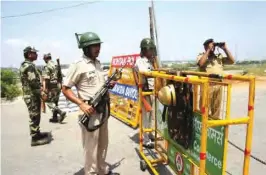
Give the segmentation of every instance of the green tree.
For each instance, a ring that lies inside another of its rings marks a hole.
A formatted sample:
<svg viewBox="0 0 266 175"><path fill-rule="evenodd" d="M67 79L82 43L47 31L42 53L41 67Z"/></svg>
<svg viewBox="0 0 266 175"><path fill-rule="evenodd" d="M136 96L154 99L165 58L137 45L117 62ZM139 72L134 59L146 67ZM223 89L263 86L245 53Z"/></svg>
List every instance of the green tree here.
<svg viewBox="0 0 266 175"><path fill-rule="evenodd" d="M8 100L12 100L16 97L18 97L21 93L21 91L19 87L18 86L18 74L10 69L1 69L1 98L6 98Z"/></svg>

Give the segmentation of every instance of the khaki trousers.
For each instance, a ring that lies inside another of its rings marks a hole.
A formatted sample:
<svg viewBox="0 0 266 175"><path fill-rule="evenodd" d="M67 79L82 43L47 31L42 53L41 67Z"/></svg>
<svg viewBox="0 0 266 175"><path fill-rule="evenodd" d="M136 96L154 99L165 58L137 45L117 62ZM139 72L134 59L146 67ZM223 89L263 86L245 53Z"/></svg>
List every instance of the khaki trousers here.
<svg viewBox="0 0 266 175"><path fill-rule="evenodd" d="M209 106L208 107L209 109L208 114L208 118L216 119L220 119L223 117L221 116L220 115L221 111L222 93L222 88L224 88L220 85L216 85L210 84L208 90L208 102ZM201 109L201 105L202 99L200 98L199 105ZM202 98L202 90L201 92L201 96Z"/></svg>
<svg viewBox="0 0 266 175"><path fill-rule="evenodd" d="M222 117L221 115L220 117L221 109L222 93L222 86L220 85L213 85L215 86L210 86L209 90L210 92L210 96L209 100L210 108L209 112L211 117L214 119L221 119Z"/></svg>
<svg viewBox="0 0 266 175"><path fill-rule="evenodd" d="M108 119L101 127L93 132L88 132L85 127L81 124L80 124L82 139L82 146L83 144L85 162L84 169L84 175L101 175L108 174L109 170L109 166L108 165L105 161L107 152L108 144ZM93 114L90 120L92 120L90 123L94 125L99 124L99 120L102 114Z"/></svg>
<svg viewBox="0 0 266 175"><path fill-rule="evenodd" d="M153 111L149 112L147 112L143 104L142 107L142 116L143 128L146 129L152 128L152 115ZM152 96L146 96L144 97L149 104L153 107L154 103L152 102L154 99L154 97ZM149 140L149 133L145 132L147 133L143 133L143 142L145 143L149 142L150 138Z"/></svg>

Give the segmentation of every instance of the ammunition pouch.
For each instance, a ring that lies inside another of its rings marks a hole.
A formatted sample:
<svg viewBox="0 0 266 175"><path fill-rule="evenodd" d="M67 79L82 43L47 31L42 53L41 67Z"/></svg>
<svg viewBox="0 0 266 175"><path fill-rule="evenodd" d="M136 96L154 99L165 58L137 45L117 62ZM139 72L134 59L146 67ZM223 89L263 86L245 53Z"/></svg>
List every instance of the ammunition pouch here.
<svg viewBox="0 0 266 175"><path fill-rule="evenodd" d="M164 106L162 118L164 122L166 118L166 113L167 115L168 133L171 139L180 145L182 145L186 150L190 147L192 139L193 127L193 98L192 85L187 83L183 83L172 81L170 81L166 84L174 84L176 97L176 105L174 106Z"/></svg>

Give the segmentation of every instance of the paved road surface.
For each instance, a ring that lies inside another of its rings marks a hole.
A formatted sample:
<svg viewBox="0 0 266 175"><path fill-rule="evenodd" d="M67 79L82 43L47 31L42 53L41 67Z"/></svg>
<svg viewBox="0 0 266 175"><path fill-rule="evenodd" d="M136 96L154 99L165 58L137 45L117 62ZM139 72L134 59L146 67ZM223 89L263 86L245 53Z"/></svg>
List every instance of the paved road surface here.
<svg viewBox="0 0 266 175"><path fill-rule="evenodd" d="M2 161L1 163L3 175L37 175L83 175L82 171L83 163L83 156L80 133L79 127L77 123L77 119L73 113L65 119L66 124L52 124L48 122L50 117L48 113L42 115L41 124L42 131L51 131L54 139L49 145L47 145L36 147L30 147L30 143L27 110L22 100L18 100L10 105L6 104L2 105L1 117L2 121ZM121 175L146 175L150 173L146 172L142 172L139 167L139 159L135 149L138 146L135 141L138 138L137 131L130 128L114 118L110 117L109 122L110 141L107 161L114 167L114 171L121 173ZM169 174L165 168L161 168L161 172L164 174Z"/></svg>
<svg viewBox="0 0 266 175"><path fill-rule="evenodd" d="M17 174L24 175L82 175L83 157L79 127L77 123L77 119L73 114L66 119L64 124L51 124L48 122L49 118L49 112L42 115L41 128L45 131L52 131L54 139L51 144L34 148L30 147L30 143L28 123L28 115L26 107L21 99L11 104L3 104L1 109L2 133L2 161L1 163L3 175L13 175ZM111 117L109 121L110 142L107 161L114 167L115 171L119 172L123 175L148 175L148 172L143 172L139 170L139 159L135 150L138 145L135 143L137 136L137 131L130 128L115 119ZM252 153L266 161L266 139L265 135L266 131L266 88L257 88L256 93L255 114L255 118L253 138ZM232 101L232 117L239 117L246 115L247 99L247 90L234 90ZM233 147L228 145L227 169L234 175L240 175L243 163L243 154ZM235 126L230 128L229 139L244 148L245 127L241 126ZM263 175L266 171L266 167L251 159L250 175ZM162 167L160 174L164 175L171 174Z"/></svg>

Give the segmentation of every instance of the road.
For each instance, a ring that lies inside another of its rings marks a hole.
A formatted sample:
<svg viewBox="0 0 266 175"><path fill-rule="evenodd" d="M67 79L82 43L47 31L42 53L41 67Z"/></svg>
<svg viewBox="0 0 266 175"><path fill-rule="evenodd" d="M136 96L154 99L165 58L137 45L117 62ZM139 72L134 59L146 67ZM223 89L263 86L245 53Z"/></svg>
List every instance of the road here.
<svg viewBox="0 0 266 175"><path fill-rule="evenodd" d="M52 124L48 122L51 114L48 110L47 114L42 114L41 127L43 131L51 131L54 139L49 145L34 147L30 147L30 142L28 122L28 113L24 102L20 99L10 104L6 103L1 105L2 152L2 161L1 163L3 175L13 175L17 174L26 175L82 175L83 159L80 131L75 113L69 114L64 124ZM139 158L135 150L138 146L135 139L138 138L137 131L130 128L114 118L110 117L109 122L109 131L110 135L109 146L107 161L115 170L123 175L149 175L148 171L142 172L139 168ZM256 87L254 131L253 134L252 151L251 153L266 161L266 138L264 134L266 133L266 112L265 108L266 100L266 86ZM231 115L233 118L245 116L247 107L247 89L243 88L234 88L232 95ZM240 175L243 163L243 154L230 145L228 145L227 170L234 175ZM229 130L229 139L244 149L245 131L245 126L232 126ZM263 175L266 171L266 167L259 163L251 159L250 166L250 175ZM160 174L165 175L171 174L164 168L160 168Z"/></svg>
<svg viewBox="0 0 266 175"><path fill-rule="evenodd" d="M83 152L82 148L80 130L75 113L73 113L66 118L64 124L55 124L49 123L49 120L51 113L42 114L41 123L41 127L42 131L52 131L53 139L54 139L50 144L36 147L31 147L30 142L28 122L28 113L24 102L20 99L10 104L6 103L1 105L2 111L1 111L2 145L2 161L1 163L3 175L14 175L18 174L25 175L83 175L82 171L83 163ZM138 130L134 130L123 124L115 118L110 117L109 121L109 131L110 135L109 144L109 148L107 158L107 162L115 169L113 170L120 173L123 175L146 175L150 174L148 171L142 172L139 167L139 158L135 148L139 147L136 142ZM164 174L169 174L163 166L160 171Z"/></svg>

